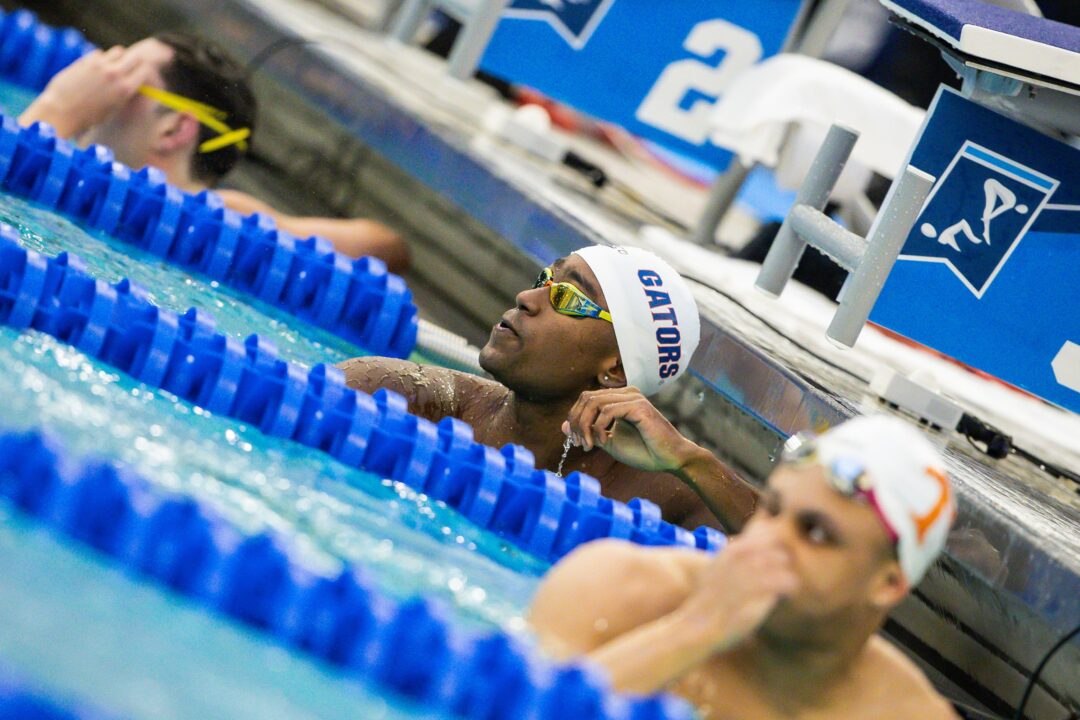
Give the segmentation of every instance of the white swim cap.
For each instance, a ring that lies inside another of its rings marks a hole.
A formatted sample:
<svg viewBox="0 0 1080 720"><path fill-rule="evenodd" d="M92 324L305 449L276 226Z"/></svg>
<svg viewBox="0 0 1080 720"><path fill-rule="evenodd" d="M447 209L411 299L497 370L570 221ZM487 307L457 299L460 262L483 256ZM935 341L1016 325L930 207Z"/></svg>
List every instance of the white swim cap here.
<svg viewBox="0 0 1080 720"><path fill-rule="evenodd" d="M808 459L822 466L836 489L846 495L865 497L876 512L896 545L899 564L912 587L918 583L943 549L957 509L942 458L921 432L908 423L892 416L879 415L856 418L843 423L815 438L793 437L785 446L786 460Z"/></svg>
<svg viewBox="0 0 1080 720"><path fill-rule="evenodd" d="M587 263L599 282L612 318L621 360L629 385L635 386L646 396L654 394L666 383L674 380L686 370L700 339L700 323L696 302L684 279L666 262L652 253L637 248L595 245L574 252Z"/></svg>

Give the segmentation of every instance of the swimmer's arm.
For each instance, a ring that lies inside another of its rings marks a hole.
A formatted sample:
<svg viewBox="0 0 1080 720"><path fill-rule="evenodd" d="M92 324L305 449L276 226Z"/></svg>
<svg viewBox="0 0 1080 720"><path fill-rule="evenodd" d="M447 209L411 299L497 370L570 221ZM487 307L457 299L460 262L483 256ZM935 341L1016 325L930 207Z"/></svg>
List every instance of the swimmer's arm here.
<svg viewBox="0 0 1080 720"><path fill-rule="evenodd" d="M280 228L300 238L318 235L327 238L337 251L350 257L373 256L383 260L391 272L401 273L409 269L410 261L409 250L403 238L391 228L376 221L359 218L300 217L287 215L278 211L269 205L245 193L233 190L217 190L219 194L229 208L246 215L257 212L272 217Z"/></svg>
<svg viewBox="0 0 1080 720"><path fill-rule="evenodd" d="M645 549L628 550L605 544L622 552L591 553L589 561L567 557L565 577L546 580L554 586L546 589L553 599L543 597L543 586L534 605L533 617L544 620L542 627L556 627L563 642L583 635L594 640L572 649L587 652L587 658L607 670L613 687L621 692L654 693L713 656L727 651L744 641L758 628L779 601L797 588L799 581L783 543L766 525L759 525L736 537L717 555L667 550L665 554L651 554ZM605 636L589 635L589 621L614 617L621 624ZM675 570L683 575L681 586L665 580L657 572ZM593 576L608 579L600 584Z"/></svg>
<svg viewBox="0 0 1080 720"><path fill-rule="evenodd" d="M690 592L693 566L708 561L704 554L692 551L642 547L618 540L598 540L584 545L556 564L544 577L529 609L528 619L544 650L554 659L562 661L588 655L637 627L663 617L678 607Z"/></svg>
<svg viewBox="0 0 1080 720"><path fill-rule="evenodd" d="M628 387L584 392L572 408L563 427L587 450L600 447L621 462L635 468L655 472L670 472L691 488L727 531L739 531L754 511L758 492L708 451L683 436L637 388Z"/></svg>
<svg viewBox="0 0 1080 720"><path fill-rule="evenodd" d="M680 457L679 466L672 472L696 493L711 513L720 520L726 530L738 532L754 512L758 498L758 491L739 477L732 470L709 451L691 442ZM699 524L709 524L705 518L691 518ZM688 527L693 522L684 522Z"/></svg>
<svg viewBox="0 0 1080 720"><path fill-rule="evenodd" d="M558 661L582 657L605 670L613 688L621 692L648 694L663 690L667 685L707 659L715 648L706 631L680 609L693 588L693 569L708 561L705 555L689 551L635 547L625 542L608 540L589 543L556 565L544 580L534 600L529 619L545 650Z"/></svg>
<svg viewBox="0 0 1080 720"><path fill-rule="evenodd" d="M405 397L409 404L409 411L435 423L448 416L461 418L465 411L464 403L468 398L477 396L484 384L492 384L487 380L465 373L430 365L421 365L410 361L383 357L358 357L339 363L337 367L343 371L348 386L370 394L383 387Z"/></svg>

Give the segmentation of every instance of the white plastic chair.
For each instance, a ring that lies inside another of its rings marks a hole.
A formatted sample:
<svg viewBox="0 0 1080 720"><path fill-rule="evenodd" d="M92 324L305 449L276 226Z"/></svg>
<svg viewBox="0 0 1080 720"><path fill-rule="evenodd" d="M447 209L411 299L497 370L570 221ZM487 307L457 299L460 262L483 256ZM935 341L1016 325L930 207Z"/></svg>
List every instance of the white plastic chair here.
<svg viewBox="0 0 1080 720"><path fill-rule="evenodd" d="M743 73L727 90L712 113L712 141L733 151L745 167L759 164L775 169L778 184L789 189L798 189L830 127L835 124L857 131L860 138L831 196L844 207L861 210L858 224L867 223L865 190L873 172L892 180L901 169L926 113L855 73L830 63L802 55L780 54Z"/></svg>

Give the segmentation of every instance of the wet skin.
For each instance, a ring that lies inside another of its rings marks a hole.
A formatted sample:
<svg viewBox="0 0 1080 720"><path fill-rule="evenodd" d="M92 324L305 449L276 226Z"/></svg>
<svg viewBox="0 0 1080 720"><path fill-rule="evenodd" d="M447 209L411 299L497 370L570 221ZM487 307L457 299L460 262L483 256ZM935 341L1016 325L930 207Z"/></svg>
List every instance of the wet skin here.
<svg viewBox="0 0 1080 720"><path fill-rule="evenodd" d="M564 435L561 428L571 407L584 391L625 385L612 323L595 318L574 318L556 312L550 302L548 288L530 288L516 295L516 304L497 321L480 355L480 364L495 380L491 380L451 370L384 358L356 358L340 364L350 386L369 392L384 387L407 397L411 411L434 422L451 415L472 425L477 441L497 447L510 443L526 446L536 457L537 467L556 471L563 456ZM640 471L622 464L600 450L588 452L572 447L564 460L563 475L579 470L599 479L604 495L625 502L640 496L659 505L666 520L689 527L722 525L690 487L671 474ZM555 282L570 282L606 310L606 300L593 273L581 257L571 255L553 264Z"/></svg>
<svg viewBox="0 0 1080 720"><path fill-rule="evenodd" d="M587 544L561 561L547 574L533 602L529 619L544 648L559 661L584 656L606 669L615 689L639 694L669 689L692 701L706 720L740 719L953 718L957 717L910 660L877 634L888 612L901 601L909 589L884 528L869 505L834 492L820 467L781 467L770 477L769 488L747 528L717 555L665 548L646 548L611 540Z"/></svg>

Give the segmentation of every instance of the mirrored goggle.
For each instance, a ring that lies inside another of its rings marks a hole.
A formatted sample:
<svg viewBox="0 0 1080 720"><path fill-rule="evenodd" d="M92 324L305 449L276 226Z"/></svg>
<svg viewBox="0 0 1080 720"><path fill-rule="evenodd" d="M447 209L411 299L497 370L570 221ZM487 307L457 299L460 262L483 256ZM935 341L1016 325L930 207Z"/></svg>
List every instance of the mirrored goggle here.
<svg viewBox="0 0 1080 720"><path fill-rule="evenodd" d="M837 457L827 466L823 466L830 483L837 491L846 496L853 497L865 494L872 489L867 477L865 467L862 461L853 457ZM785 442L781 456L781 462L789 464L811 464L819 461L814 434L800 432L792 436Z"/></svg>
<svg viewBox="0 0 1080 720"><path fill-rule="evenodd" d="M534 288L548 287L550 301L554 309L562 314L574 317L583 317L598 318L612 323L611 315L569 282L554 282L552 268L548 267L542 270L534 284Z"/></svg>

